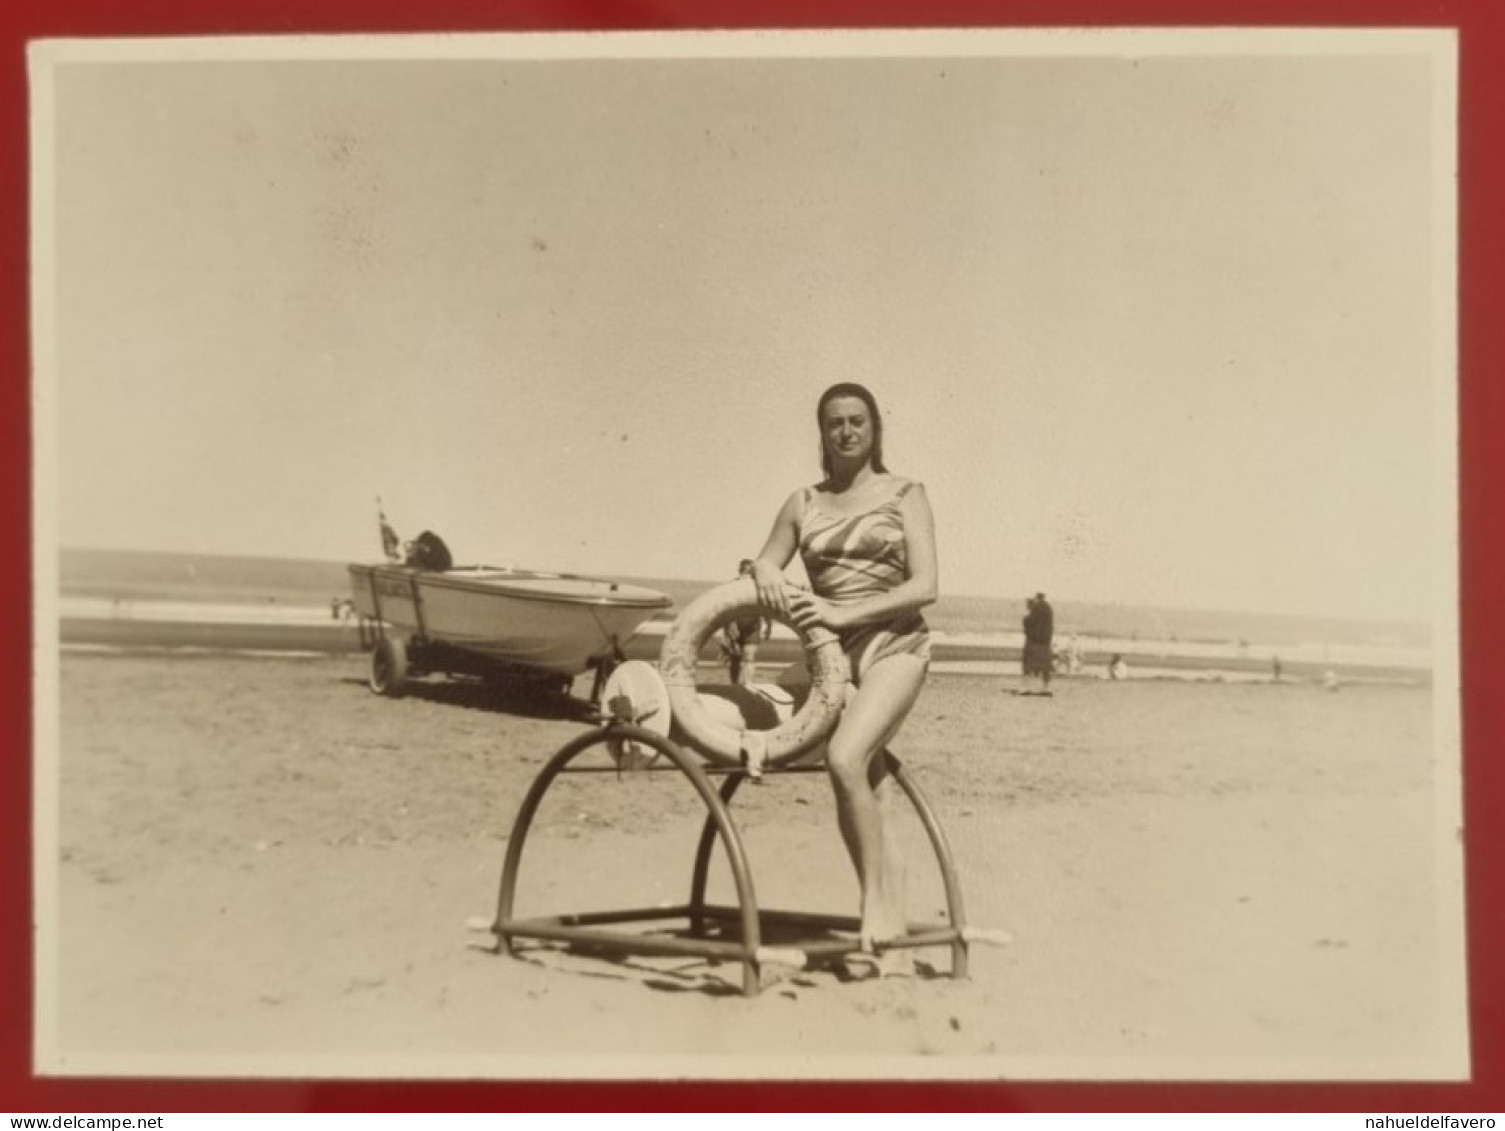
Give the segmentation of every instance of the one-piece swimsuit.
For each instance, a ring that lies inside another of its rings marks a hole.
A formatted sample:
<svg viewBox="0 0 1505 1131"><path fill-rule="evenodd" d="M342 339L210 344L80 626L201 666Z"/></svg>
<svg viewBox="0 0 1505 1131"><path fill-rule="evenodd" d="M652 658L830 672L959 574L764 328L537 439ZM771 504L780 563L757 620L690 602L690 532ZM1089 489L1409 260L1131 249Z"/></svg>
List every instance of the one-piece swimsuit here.
<svg viewBox="0 0 1505 1131"><path fill-rule="evenodd" d="M860 601L892 589L908 578L907 546L900 501L917 483L901 479L896 491L866 511L852 515L834 515L823 509L817 488L803 490L803 510L798 523L798 543L802 560L815 594L840 605ZM904 613L888 621L852 627L840 633L843 649L851 665L851 678L856 684L877 661L898 654L914 654L928 663L930 656L930 633L922 615L915 611Z"/></svg>

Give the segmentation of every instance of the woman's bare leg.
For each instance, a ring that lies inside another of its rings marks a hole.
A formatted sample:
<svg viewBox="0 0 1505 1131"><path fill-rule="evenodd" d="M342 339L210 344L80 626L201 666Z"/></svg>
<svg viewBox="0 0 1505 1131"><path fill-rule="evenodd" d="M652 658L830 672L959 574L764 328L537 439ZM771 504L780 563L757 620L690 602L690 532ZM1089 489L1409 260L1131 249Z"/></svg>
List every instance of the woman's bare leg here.
<svg viewBox="0 0 1505 1131"><path fill-rule="evenodd" d="M926 664L920 657L899 654L879 661L865 674L862 685L849 702L828 745L828 767L835 791L839 827L855 866L861 889L861 937L866 945L900 935L905 927L903 908L898 904L897 874L890 875L889 861L897 854L885 834L878 792L875 788L888 775L877 757L898 729L914 703L924 683Z"/></svg>

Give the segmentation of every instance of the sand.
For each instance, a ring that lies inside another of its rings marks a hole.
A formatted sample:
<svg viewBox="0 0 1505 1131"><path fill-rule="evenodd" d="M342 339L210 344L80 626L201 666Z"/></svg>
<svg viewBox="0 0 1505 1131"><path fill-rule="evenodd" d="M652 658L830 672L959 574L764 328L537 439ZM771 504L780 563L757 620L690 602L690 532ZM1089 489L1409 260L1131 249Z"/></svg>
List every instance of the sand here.
<svg viewBox="0 0 1505 1131"><path fill-rule="evenodd" d="M493 914L505 842L522 795L547 756L589 724L569 705L497 701L477 685L438 682L396 702L370 695L360 658L66 654L61 662L59 751L38 765L61 789L53 840L43 831L40 1068L48 1072L307 1076L886 1076L996 1078L1451 1079L1467 1075L1453 751L1434 748L1432 691L1421 688L1061 681L1054 699L1013 696L1013 677L935 674L895 747L931 798L952 841L972 923L1012 933L1009 947L974 946L968 980L950 980L946 950L921 950L918 978L857 980L839 968L782 971L757 998L740 996L740 968L692 959L607 958L533 947L512 958L476 948L465 921ZM678 774L574 777L551 791L527 845L518 912L582 911L684 900L701 809ZM857 891L836 835L827 784L816 774L745 787L735 803L764 905L852 913ZM913 818L900 814L910 861L909 912L931 918L944 907L936 870Z"/></svg>

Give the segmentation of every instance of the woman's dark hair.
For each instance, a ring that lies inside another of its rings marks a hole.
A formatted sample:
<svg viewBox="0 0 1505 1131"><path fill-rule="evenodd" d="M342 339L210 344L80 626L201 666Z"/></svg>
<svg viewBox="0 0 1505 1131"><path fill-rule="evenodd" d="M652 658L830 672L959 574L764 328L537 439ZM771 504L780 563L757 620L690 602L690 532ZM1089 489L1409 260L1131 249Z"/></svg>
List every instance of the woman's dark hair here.
<svg viewBox="0 0 1505 1131"><path fill-rule="evenodd" d="M820 458L823 471L828 478L833 473L826 445L823 414L828 402L838 398L857 398L864 403L870 415L873 426L873 438L871 464L875 471L886 472L882 451L883 428L882 417L874 396L865 386L851 382L841 382L831 386L822 393L817 406L817 423L820 442Z"/></svg>

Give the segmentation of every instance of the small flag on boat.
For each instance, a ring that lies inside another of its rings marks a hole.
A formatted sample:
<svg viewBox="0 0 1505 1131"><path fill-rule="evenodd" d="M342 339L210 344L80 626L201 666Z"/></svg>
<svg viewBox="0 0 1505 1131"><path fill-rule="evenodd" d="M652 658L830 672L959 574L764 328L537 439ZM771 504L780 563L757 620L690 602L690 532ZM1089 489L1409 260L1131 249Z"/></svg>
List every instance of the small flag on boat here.
<svg viewBox="0 0 1505 1131"><path fill-rule="evenodd" d="M389 523L384 511L380 497L377 498L380 529L384 554L390 561L397 561L401 559L401 542L395 531Z"/></svg>

